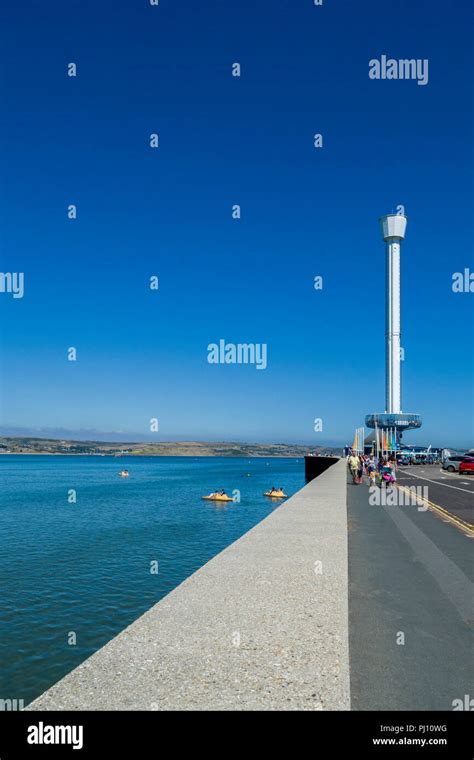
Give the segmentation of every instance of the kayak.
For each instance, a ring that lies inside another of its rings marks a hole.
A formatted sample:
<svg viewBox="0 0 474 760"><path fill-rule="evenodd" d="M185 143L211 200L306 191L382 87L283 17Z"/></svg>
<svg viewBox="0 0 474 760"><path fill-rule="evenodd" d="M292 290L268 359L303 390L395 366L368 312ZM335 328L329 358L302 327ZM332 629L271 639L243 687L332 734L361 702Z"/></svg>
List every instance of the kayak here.
<svg viewBox="0 0 474 760"><path fill-rule="evenodd" d="M287 498L287 493L286 495L283 491L279 491L277 492L265 492L263 495L267 497L274 498Z"/></svg>
<svg viewBox="0 0 474 760"><path fill-rule="evenodd" d="M233 498L226 495L210 495L201 497L204 500L208 500L226 502L232 502Z"/></svg>

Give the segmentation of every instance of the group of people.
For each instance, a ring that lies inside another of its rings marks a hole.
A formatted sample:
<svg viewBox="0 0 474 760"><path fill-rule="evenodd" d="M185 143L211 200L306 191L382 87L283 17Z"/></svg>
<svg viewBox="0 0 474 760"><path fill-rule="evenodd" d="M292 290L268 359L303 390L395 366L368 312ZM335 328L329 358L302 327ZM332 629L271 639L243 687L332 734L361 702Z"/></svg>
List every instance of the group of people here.
<svg viewBox="0 0 474 760"><path fill-rule="evenodd" d="M351 452L348 457L348 466L352 477L353 483L357 485L363 483L363 476L366 475L369 479L370 486L381 486L394 483L396 480L397 462L395 457L386 458L382 456L377 459L373 456Z"/></svg>

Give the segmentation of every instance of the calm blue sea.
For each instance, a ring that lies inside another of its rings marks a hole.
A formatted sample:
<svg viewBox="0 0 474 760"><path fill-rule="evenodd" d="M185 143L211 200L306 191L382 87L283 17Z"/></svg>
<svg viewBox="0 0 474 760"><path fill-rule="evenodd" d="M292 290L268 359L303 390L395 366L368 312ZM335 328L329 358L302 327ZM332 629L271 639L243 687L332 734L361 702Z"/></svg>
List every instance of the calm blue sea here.
<svg viewBox="0 0 474 760"><path fill-rule="evenodd" d="M273 503L261 495L271 486L283 486L289 496L304 485L304 462L300 459L257 459L225 458L41 456L7 455L0 456L0 562L1 584L0 625L0 699L22 699L28 703L119 632L202 565L276 509L280 502ZM200 500L202 495L224 487L231 496L234 489L241 491L241 503L221 505ZM128 480L117 477L122 466L131 471ZM77 503L68 503L69 490L76 490ZM158 575L149 571L156 560L159 568Z"/></svg>

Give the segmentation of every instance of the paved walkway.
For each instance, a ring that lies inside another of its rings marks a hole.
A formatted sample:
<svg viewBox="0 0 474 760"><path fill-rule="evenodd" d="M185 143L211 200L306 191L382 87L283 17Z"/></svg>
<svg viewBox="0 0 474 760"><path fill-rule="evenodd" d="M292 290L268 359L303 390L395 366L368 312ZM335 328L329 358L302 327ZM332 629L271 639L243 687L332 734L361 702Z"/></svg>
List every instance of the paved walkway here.
<svg viewBox="0 0 474 760"><path fill-rule="evenodd" d="M348 482L349 557L351 693L352 710L452 710L454 699L463 700L465 694L473 695L474 667L474 600L472 540L428 510L419 511L417 506L378 506L369 504L369 488L365 485L355 486Z"/></svg>

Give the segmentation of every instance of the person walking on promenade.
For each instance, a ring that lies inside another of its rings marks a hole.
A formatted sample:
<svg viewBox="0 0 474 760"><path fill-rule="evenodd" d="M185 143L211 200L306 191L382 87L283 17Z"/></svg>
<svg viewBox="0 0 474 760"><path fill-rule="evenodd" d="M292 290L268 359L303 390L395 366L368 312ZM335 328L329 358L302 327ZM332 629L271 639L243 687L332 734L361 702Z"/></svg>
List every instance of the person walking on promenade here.
<svg viewBox="0 0 474 760"><path fill-rule="evenodd" d="M385 484L386 487L394 482L394 475L393 462L388 460L384 460L381 470L381 485Z"/></svg>
<svg viewBox="0 0 474 760"><path fill-rule="evenodd" d="M357 484L357 482L359 463L358 457L353 453L352 453L348 461L349 469L351 473L353 484Z"/></svg>
<svg viewBox="0 0 474 760"><path fill-rule="evenodd" d="M397 467L397 463L395 458L391 458L388 462L388 466L390 469L390 473L392 478L392 482L396 482L397 478L396 479Z"/></svg>
<svg viewBox="0 0 474 760"><path fill-rule="evenodd" d="M369 459L367 463L367 472L370 482L370 486L375 486L376 482L377 470L376 464L374 459L372 455Z"/></svg>
<svg viewBox="0 0 474 760"><path fill-rule="evenodd" d="M386 467L386 460L382 457L380 457L377 468L378 474L378 484L381 489L385 482L384 478L384 475Z"/></svg>

